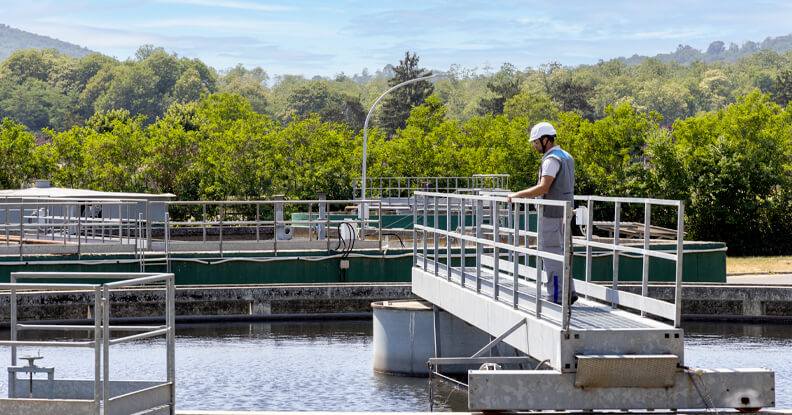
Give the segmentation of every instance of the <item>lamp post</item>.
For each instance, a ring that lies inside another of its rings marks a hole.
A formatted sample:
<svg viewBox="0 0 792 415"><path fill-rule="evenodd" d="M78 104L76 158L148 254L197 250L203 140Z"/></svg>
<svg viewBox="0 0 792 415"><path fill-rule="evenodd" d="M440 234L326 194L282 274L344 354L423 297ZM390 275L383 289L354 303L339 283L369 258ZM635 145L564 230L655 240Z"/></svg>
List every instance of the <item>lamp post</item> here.
<svg viewBox="0 0 792 415"><path fill-rule="evenodd" d="M393 86L381 95L375 102L370 109L364 123L364 132L362 170L362 187L361 200L366 200L366 192L367 148L367 128L370 117L378 103L389 93L397 89L406 85L420 81L438 77L448 76L448 73L438 73L432 75L411 79ZM368 215L366 211L365 203L361 203L359 218L364 220L368 218Z"/></svg>

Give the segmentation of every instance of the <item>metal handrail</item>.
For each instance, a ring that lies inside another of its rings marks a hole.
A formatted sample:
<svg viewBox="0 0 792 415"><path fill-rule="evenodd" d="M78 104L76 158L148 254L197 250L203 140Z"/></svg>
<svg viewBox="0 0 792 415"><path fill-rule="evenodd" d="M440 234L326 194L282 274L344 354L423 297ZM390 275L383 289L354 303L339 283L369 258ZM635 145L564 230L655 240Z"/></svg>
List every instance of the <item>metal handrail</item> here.
<svg viewBox="0 0 792 415"><path fill-rule="evenodd" d="M579 196L574 199L587 202L587 210L581 210L579 214L586 214L582 221L587 224L593 223L594 203L611 203L617 206L628 203L644 205L646 228L642 247L635 247L636 239L624 243L615 235L613 242L594 240L592 226L584 237L572 237L571 219L573 214L571 202L539 199L512 199L512 203L507 203L506 197L492 195L484 196L418 191L414 204L414 266L464 286L467 280L475 280L475 292L482 294L481 281L482 266L491 268L493 280L490 297L533 312L538 319L543 317L540 280L539 276L543 260L561 261L563 265L563 291L559 322L566 331L569 323L568 287L571 280L571 261L575 245L586 249L585 281L575 281L577 293L608 303L615 307L627 307L638 311L642 316L651 315L662 317L672 321L679 328L681 313L681 293L684 223L684 205L682 201L643 198L611 198L595 196ZM539 250L542 221L538 221L538 230L528 230L529 212L534 208L540 214L546 206L563 206L565 230L562 255ZM671 252L651 249L649 229L652 205L677 207L677 248ZM648 297L649 258L674 261L676 286L673 303ZM640 254L643 258L641 295L618 290L618 258L623 254ZM591 282L591 266L594 248L613 251L613 281L610 288ZM521 304L517 289L512 289L512 299L500 297L501 279L511 275L513 288L525 283L521 279L536 281L536 302L532 305ZM474 274L466 268L465 261L468 257L466 242L474 247L476 262ZM617 235L621 212L618 207L614 215ZM459 227L451 230L451 217L458 217ZM446 230L438 220L441 214L446 216ZM535 258L535 267L527 266L529 258ZM452 253L452 240L460 252ZM435 243L432 250L428 244L429 239ZM530 243L534 237L537 245L533 248ZM429 226L430 217L434 219L433 225ZM423 248L419 250L419 238ZM445 245L439 244L445 238Z"/></svg>
<svg viewBox="0 0 792 415"><path fill-rule="evenodd" d="M397 200L408 203L413 192L421 190L427 191L430 189L437 192L452 193L477 189L507 189L509 184L509 174L476 174L472 176L398 176L366 177L366 198L378 198L390 201ZM362 198L362 177L356 177L353 182L353 194L356 199Z"/></svg>
<svg viewBox="0 0 792 415"><path fill-rule="evenodd" d="M11 272L10 283L0 284L0 288L10 289L10 341L0 341L0 345L10 346L12 367L17 364L17 348L23 346L48 347L94 347L94 413L98 415L102 412L102 405L107 410L110 404L109 383L110 345L158 336L166 335L166 379L163 384L171 385L170 407L172 411L175 406L175 394L173 388L175 378L175 278L173 273L61 273ZM25 324L18 322L17 301L19 289L38 291L66 290L88 290L94 293L94 325L75 325ZM165 293L165 324L158 326L110 326L110 290L122 288L148 285L154 283L164 283ZM77 329L93 331L93 341L21 341L17 339L19 331L28 329L61 331ZM122 280L98 284L34 283L16 283L18 279L101 279ZM139 331L139 333L114 339L110 335L111 331Z"/></svg>

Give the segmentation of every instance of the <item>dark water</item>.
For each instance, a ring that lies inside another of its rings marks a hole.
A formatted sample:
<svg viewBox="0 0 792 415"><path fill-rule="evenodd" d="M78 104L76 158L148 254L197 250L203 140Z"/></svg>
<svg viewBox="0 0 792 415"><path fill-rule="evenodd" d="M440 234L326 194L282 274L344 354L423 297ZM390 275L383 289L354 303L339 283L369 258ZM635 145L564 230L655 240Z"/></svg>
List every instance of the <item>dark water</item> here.
<svg viewBox="0 0 792 415"><path fill-rule="evenodd" d="M230 323L218 324L179 325L177 331L176 359L177 369L177 409L316 411L426 411L430 405L427 379L379 375L372 371L372 321L336 321L329 322ZM792 328L788 325L764 325L709 323L686 323L686 365L697 367L768 367L776 372L776 400L778 408L792 408ZM111 379L165 379L165 340L156 339L111 346ZM39 364L56 367L57 378L93 378L92 351L79 349L40 349L45 358ZM435 383L435 410L466 410L466 394L445 385ZM0 376L0 393L6 394L5 376ZM7 357L9 348L0 348ZM20 350L22 354L38 350Z"/></svg>

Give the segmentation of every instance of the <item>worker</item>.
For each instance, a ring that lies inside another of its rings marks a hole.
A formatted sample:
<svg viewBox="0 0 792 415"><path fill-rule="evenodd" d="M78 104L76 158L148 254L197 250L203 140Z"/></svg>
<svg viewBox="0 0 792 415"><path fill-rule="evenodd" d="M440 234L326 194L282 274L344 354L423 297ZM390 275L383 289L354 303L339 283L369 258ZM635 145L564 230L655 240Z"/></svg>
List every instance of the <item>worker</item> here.
<svg viewBox="0 0 792 415"><path fill-rule="evenodd" d="M539 178L537 184L531 187L508 195L507 199L510 204L514 198L541 198L551 200L563 200L572 202L574 195L575 168L574 160L570 154L555 143L556 131L549 122L540 122L531 128L529 141L537 152L543 155L540 166ZM539 219L542 224L542 232L540 236L538 250L556 254L563 254L563 208L558 206L544 206L542 215ZM563 263L559 261L543 259L544 272L542 279L546 300L561 304L563 276ZM578 299L573 283L570 287L570 305Z"/></svg>

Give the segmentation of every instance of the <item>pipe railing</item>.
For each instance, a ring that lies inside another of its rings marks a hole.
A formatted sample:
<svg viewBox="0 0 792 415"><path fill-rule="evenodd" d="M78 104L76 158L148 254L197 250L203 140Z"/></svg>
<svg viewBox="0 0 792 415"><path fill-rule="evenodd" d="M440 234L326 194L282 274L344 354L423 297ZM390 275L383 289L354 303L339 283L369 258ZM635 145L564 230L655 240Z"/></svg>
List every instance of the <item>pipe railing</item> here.
<svg viewBox="0 0 792 415"><path fill-rule="evenodd" d="M563 265L563 289L559 313L551 312L554 321L566 329L569 325L569 281L571 277L571 247L569 243L571 229L566 229L563 254L550 252L531 245L531 241L541 241L541 223L535 232L520 224L529 224L529 213L532 206L541 214L544 208L551 206L563 208L564 223L569 224L572 212L570 202L535 199L514 199L508 204L506 197L447 194L432 192L416 192L414 243L414 266L493 299L532 313L538 318L543 318L543 306L548 303L543 299L541 274L535 270L542 270L542 262L546 260L560 261ZM470 267L466 264L468 246L475 251L475 265ZM440 226L441 216L445 216L445 230ZM418 252L418 239L422 240L422 250ZM418 206L422 206L422 215L418 215ZM430 239L433 245L431 250L427 244ZM535 261L535 267L530 266L531 259ZM520 296L529 292L531 297Z"/></svg>
<svg viewBox="0 0 792 415"><path fill-rule="evenodd" d="M389 204L398 203L407 203L415 191L430 191L444 193L469 193L482 189L508 189L509 181L509 174L479 174L471 176L453 176L449 177L433 176L408 176L374 177L366 178L366 199L379 199L385 201ZM362 178L356 177L353 183L353 194L355 199L362 199Z"/></svg>
<svg viewBox="0 0 792 415"><path fill-rule="evenodd" d="M94 349L94 388L93 411L96 415L110 410L113 405L110 395L110 345L151 337L166 336L166 379L164 385L169 385L171 414L175 407L175 283L173 274L165 273L79 273L57 272L12 272L10 276L10 283L0 283L0 290L7 290L10 295L10 341L0 341L1 346L10 346L12 367L17 365L17 348L22 347L85 347ZM20 323L18 319L18 290L23 290L27 294L42 292L46 293L67 290L79 290L93 293L93 303L94 311L93 324L79 325L67 325ZM152 283L165 289L164 314L165 324L157 326L111 326L111 291L144 286L151 287ZM83 330L93 331L93 341L41 341L19 340L19 333L28 330L46 331ZM87 279L94 280L114 280L116 281L97 284L38 282L17 282L21 280L43 280L49 281L62 279L73 280ZM112 331L136 331L141 333L122 337L111 338Z"/></svg>
<svg viewBox="0 0 792 415"><path fill-rule="evenodd" d="M201 250L209 250L209 243L216 244L221 258L228 243L249 242L255 250L270 249L276 254L286 248L312 243L330 250L333 244L330 235L331 231L360 240L366 240L368 235L375 237L378 247L382 249L382 202L378 200L365 201L377 214L376 218L362 219L346 212L330 212L331 205L349 205L361 202L357 200L285 200L277 198L273 200L231 201L153 201L152 205L162 204L166 206L165 221L148 221L150 241L155 231L162 231L163 248L166 256L181 246L195 247L197 243L205 246ZM177 210L193 212L186 220L172 220ZM232 231L247 231L243 236L232 235ZM189 233L187 235L177 235L177 231Z"/></svg>
<svg viewBox="0 0 792 415"><path fill-rule="evenodd" d="M96 200L74 199L24 199L18 202L0 202L0 247L17 249L21 260L26 253L35 254L43 249L30 249L34 246L38 247L59 245L68 246L79 255L90 245L118 245L126 247L137 256L140 236L139 203L144 202L140 200L118 200L100 199Z"/></svg>
<svg viewBox="0 0 792 415"><path fill-rule="evenodd" d="M512 203L507 203L506 197L447 194L435 192L416 192L417 201L414 205L414 266L487 296L533 313L540 319L544 313L540 279L543 261L548 260L560 261L563 265L563 282L560 315L553 310L550 317L567 329L569 325L569 292L573 253L576 246L585 249L585 281L575 281L575 287L578 294L610 304L613 308L625 308L638 311L642 316L653 315L673 321L676 327L680 325L682 269L684 228L684 202L670 200L582 196L575 199L587 203L587 209L576 209L580 217L576 220L588 229L584 237L572 236L572 203L539 199L512 199ZM536 214L541 217L543 209L549 206L563 207L563 254L556 254L538 249L542 231L542 221L537 221L536 230L530 230L530 216ZM651 207L655 205L676 208L677 226L676 250L652 249L651 232ZM675 293L672 303L648 296L650 257L675 263ZM645 230L640 248L635 239L621 240L618 233L622 204L642 204L645 210ZM641 294L633 294L619 289L619 258L623 255L639 255L643 258ZM610 240L593 236L594 211L600 202L614 205L615 236ZM613 256L613 280L610 288L591 281L593 250L612 252ZM519 293L532 291L533 304L525 304ZM468 258L475 258L475 265L468 263ZM502 291L511 294L504 297Z"/></svg>

